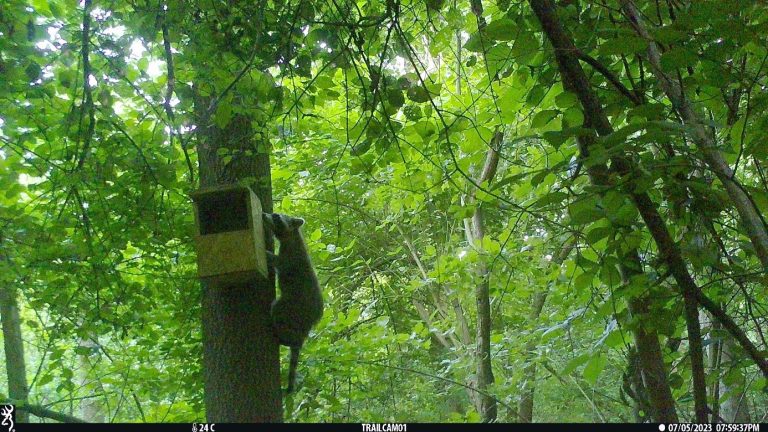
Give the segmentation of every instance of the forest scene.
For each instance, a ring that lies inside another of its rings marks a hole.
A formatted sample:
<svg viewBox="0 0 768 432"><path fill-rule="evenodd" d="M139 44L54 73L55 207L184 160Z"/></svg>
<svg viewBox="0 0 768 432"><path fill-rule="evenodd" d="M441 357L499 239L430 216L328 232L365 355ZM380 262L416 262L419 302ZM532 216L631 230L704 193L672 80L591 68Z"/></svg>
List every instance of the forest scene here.
<svg viewBox="0 0 768 432"><path fill-rule="evenodd" d="M17 422L173 423L178 422L438 422L467 423L768 422L768 3L736 0L0 0L0 318L1 322L0 404L15 404ZM301 345L294 388L288 393L290 350L275 329L272 302L291 285L322 292L322 315L304 294L283 301L294 308L286 325L304 320L313 328L293 345ZM215 260L201 219L211 213L249 232L231 241L255 242L246 253ZM205 276L253 259L261 276L236 281ZM211 189L224 210L210 213L201 196Z"/></svg>

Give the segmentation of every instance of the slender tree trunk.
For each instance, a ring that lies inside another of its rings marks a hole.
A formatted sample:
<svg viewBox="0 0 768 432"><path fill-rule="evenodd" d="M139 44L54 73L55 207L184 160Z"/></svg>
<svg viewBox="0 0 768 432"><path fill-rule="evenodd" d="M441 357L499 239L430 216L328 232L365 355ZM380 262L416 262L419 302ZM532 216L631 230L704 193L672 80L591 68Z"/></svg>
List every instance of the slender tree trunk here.
<svg viewBox="0 0 768 432"><path fill-rule="evenodd" d="M628 395L633 401L633 410L636 423L644 423L648 421L649 417L653 410L649 402L649 392L645 384L642 372L642 365L640 355L636 347L632 346L628 350L626 358L627 364L625 371L622 377L622 386L624 394Z"/></svg>
<svg viewBox="0 0 768 432"><path fill-rule="evenodd" d="M283 421L279 345L271 327L270 306L275 296L273 273L268 282L256 281L235 286L221 287L203 284L202 314L203 340L203 361L206 413L208 422L279 422ZM272 207L269 156L254 140L250 119L240 115L234 116L224 129L213 125L209 110L211 103L210 97L197 97L195 102L200 178L200 187L232 183L248 178L256 178L257 182L253 185L265 212L272 212ZM225 149L235 155L227 165L217 155L218 149ZM272 240L267 236L267 250L273 250ZM246 150L250 151L254 156L248 156Z"/></svg>
<svg viewBox="0 0 768 432"><path fill-rule="evenodd" d="M759 259L764 267L768 268L768 230L763 219L751 198L735 177L735 174L717 148L714 137L707 132L702 119L694 110L686 96L683 87L678 81L673 79L661 69L661 54L653 38L645 27L642 19L633 1L629 0L621 0L621 6L631 25L639 35L648 41L647 57L653 73L658 80L660 86L678 112L684 122L692 131L691 138L699 149L707 166L714 173L724 186L739 215Z"/></svg>
<svg viewBox="0 0 768 432"><path fill-rule="evenodd" d="M490 295L490 272L482 257L475 271L477 279L475 290L475 299L477 311L477 324L475 356L476 360L476 388L484 393L477 392L475 399L475 404L484 422L494 422L497 417L497 405L495 399L485 394L486 388L494 382L492 367L490 342L491 320ZM486 154L486 161L476 183L481 184L492 180L497 170L499 159L499 155L495 148L501 143L503 134L497 131ZM484 237L484 225L482 207L478 204L472 218L469 222L470 230L465 230L468 243L479 250L482 249L482 241ZM472 185L473 190L470 194L469 199L470 203L474 203L476 191Z"/></svg>
<svg viewBox="0 0 768 432"><path fill-rule="evenodd" d="M531 423L533 419L534 398L536 383L536 377L537 365L533 358L535 350L538 344L538 340L532 339L525 344L525 364L523 372L523 380L521 384L522 389L521 398L518 405L519 421L523 423ZM529 324L538 322L549 292L549 286L534 293L532 300L532 305L528 320ZM576 243L575 237L571 237L565 243L557 255L552 259L551 264L558 267L566 260Z"/></svg>
<svg viewBox="0 0 768 432"><path fill-rule="evenodd" d="M15 290L0 287L0 318L2 326L7 375L9 390L9 399L27 402L29 390L26 377L26 367L18 303ZM17 422L26 423L30 420L26 410L17 410Z"/></svg>
<svg viewBox="0 0 768 432"><path fill-rule="evenodd" d="M433 320L424 303L414 298L412 302L419 316L430 332L436 343L447 353L461 352L471 345L472 339L468 324L463 310L457 299L452 299L454 316L448 318L448 305L435 304L435 309L442 315L444 319L455 320L455 331L444 335L433 326ZM397 231L402 235L405 245L418 268L422 278L426 285L433 284L424 265L421 260L413 243L400 226ZM467 380L467 394L478 412L483 412L483 395L472 389L477 388L477 379L473 377ZM433 287L428 287L433 293L443 289L439 286ZM434 296L434 302L443 303L438 296ZM455 399L451 399L450 403L455 403Z"/></svg>
<svg viewBox="0 0 768 432"><path fill-rule="evenodd" d="M476 385L479 390L483 391L494 382L491 359L490 344L491 315L490 306L490 288L489 283L490 273L485 262L480 262L476 270L477 282L475 290L475 299L477 315L476 350ZM490 182L495 175L498 166L499 156L496 149L501 142L504 134L497 130L487 153L485 164L476 183ZM471 220L465 220L465 232L468 243L474 247L479 248L484 237L484 225L482 208L478 205ZM497 405L495 399L478 392L475 396L475 406L485 422L494 422L497 417ZM480 30L486 27L487 23L483 17L483 6L481 0L471 0L471 9L476 18ZM457 76L456 81L457 93L461 95L461 39L457 37ZM469 196L469 201L473 203L476 191L473 185Z"/></svg>
<svg viewBox="0 0 768 432"><path fill-rule="evenodd" d="M734 363L733 350L736 344L730 335L721 333L721 327L717 321L713 321L706 312L701 312L702 331L709 334L711 343L707 345L706 353L709 367L720 379L712 383L712 398L715 402L713 406L713 422L740 423L750 423L749 401L745 386L746 384L744 375L741 370L735 375L733 369L740 367ZM741 391L736 390L737 385L741 387ZM723 379L727 375L729 379ZM721 396L726 398L721 400Z"/></svg>
<svg viewBox="0 0 768 432"><path fill-rule="evenodd" d="M525 346L525 365L523 371L523 379L521 383L522 390L521 397L518 405L519 419L521 423L533 423L534 394L535 395L537 365L533 358L533 353L537 345L537 340L531 340ZM549 288L535 292L532 301L532 308L528 318L528 323L533 323L537 322L544 305L549 292Z"/></svg>

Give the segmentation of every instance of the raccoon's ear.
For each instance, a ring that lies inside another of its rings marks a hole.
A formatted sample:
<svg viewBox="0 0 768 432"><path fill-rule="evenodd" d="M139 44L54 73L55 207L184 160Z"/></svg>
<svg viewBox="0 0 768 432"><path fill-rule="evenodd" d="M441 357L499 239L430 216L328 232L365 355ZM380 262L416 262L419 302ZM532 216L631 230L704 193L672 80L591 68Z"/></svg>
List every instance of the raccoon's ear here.
<svg viewBox="0 0 768 432"><path fill-rule="evenodd" d="M272 218L272 214L268 213L262 213L262 221L272 229L274 226L274 224Z"/></svg>
<svg viewBox="0 0 768 432"><path fill-rule="evenodd" d="M306 221L302 218L293 218L291 221L291 226L294 228L298 228L302 226L305 222Z"/></svg>

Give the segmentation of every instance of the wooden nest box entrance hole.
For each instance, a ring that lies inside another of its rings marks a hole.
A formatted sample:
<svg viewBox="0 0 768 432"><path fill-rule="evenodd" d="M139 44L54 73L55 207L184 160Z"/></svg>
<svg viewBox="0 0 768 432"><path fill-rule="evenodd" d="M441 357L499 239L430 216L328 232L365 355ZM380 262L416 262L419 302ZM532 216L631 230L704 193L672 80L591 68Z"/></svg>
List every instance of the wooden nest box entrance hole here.
<svg viewBox="0 0 768 432"><path fill-rule="evenodd" d="M250 210L248 204L248 190L233 190L218 194L211 193L203 195L197 203L198 209L199 231L201 235L209 235L232 231L240 231L250 229Z"/></svg>

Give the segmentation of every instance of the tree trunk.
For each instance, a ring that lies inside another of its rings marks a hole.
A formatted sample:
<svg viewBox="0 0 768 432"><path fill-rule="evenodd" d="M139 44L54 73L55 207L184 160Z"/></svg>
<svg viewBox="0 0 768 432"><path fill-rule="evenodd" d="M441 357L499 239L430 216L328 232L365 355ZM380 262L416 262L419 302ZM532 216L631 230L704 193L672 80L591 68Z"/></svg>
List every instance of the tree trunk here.
<svg viewBox="0 0 768 432"><path fill-rule="evenodd" d="M24 355L24 350L18 304L15 290L0 287L0 318L2 326L9 392L8 396L11 400L28 402L28 395L29 391L26 376L26 367ZM20 408L17 412L17 421L21 423L29 423L29 414Z"/></svg>
<svg viewBox="0 0 768 432"><path fill-rule="evenodd" d="M475 392L475 405L484 422L494 422L497 417L497 405L495 399L486 394L486 388L495 382L492 369L490 341L491 317L489 285L490 272L482 257L475 271L477 283L475 290L475 299L477 311L477 324L475 356L476 360L476 388L482 392ZM498 153L495 149L502 141L503 134L497 131L492 140L491 145L487 152L485 164L476 182L478 184L490 182L493 178L497 170L499 159ZM479 203L471 220L465 226L469 225L471 230L465 230L468 243L478 250L482 250L482 241L484 237L484 226L482 209ZM470 204L475 201L475 191L472 185L473 190L469 197Z"/></svg>
<svg viewBox="0 0 768 432"><path fill-rule="evenodd" d="M646 386L642 371L642 363L639 352L636 347L629 347L626 358L627 365L622 377L622 387L623 393L629 396L633 401L633 411L636 423L644 423L648 421L650 413L654 411L649 402L649 392Z"/></svg>
<svg viewBox="0 0 768 432"><path fill-rule="evenodd" d="M436 344L446 352L452 355L467 349L472 343L471 333L463 310L457 298L451 299L454 315L448 316L448 308L436 293L444 289L440 286L430 286L434 284L420 258L416 249L411 240L401 227L396 226L403 239L404 243L420 272L422 279L432 293L436 311L445 319L455 321L455 331L443 334L433 326L433 320L424 303L416 298L412 298L412 303L422 321L429 330ZM474 390L477 386L477 379L472 377L467 380L466 389L469 397L478 412L484 412L482 395Z"/></svg>
<svg viewBox="0 0 768 432"><path fill-rule="evenodd" d="M647 392L651 410L648 416L656 422L671 421L677 421L677 416L674 399L669 386L668 376L658 335L655 329L646 328L643 324L652 318L648 310L649 297L643 296L629 300L629 311L633 318L638 321L637 326L633 331L643 385ZM665 420L674 418L676 420Z"/></svg>
<svg viewBox="0 0 768 432"><path fill-rule="evenodd" d="M490 306L490 288L489 283L490 273L485 262L480 261L475 271L477 282L475 290L475 298L477 318L476 345L475 351L476 361L476 375L475 384L477 389L483 391L494 382L491 359L490 344L491 315ZM464 221L466 239L469 244L479 250L484 236L484 226L482 210L478 204L472 218ZM491 181L495 174L498 166L499 158L496 148L501 142L503 134L497 130L486 156L486 161L477 181L478 185L482 183ZM497 418L497 405L495 400L486 394L476 392L473 397L477 411L481 414L483 422L494 422ZM483 8L481 0L471 0L471 9L476 18L479 30L483 30L487 24L483 17ZM457 40L457 71L456 84L457 94L461 94L461 41L460 36ZM469 201L473 204L476 191L474 186L470 186Z"/></svg>
<svg viewBox="0 0 768 432"><path fill-rule="evenodd" d="M280 354L278 342L272 330L270 315L270 306L275 297L274 277L271 273L269 283L259 281L226 287L203 284L202 312L203 342L203 363L207 422L279 422L283 420L280 378ZM200 177L200 186L205 187L236 182L248 178L256 178L257 182L251 185L258 196L265 212L272 212L272 206L269 155L254 142L250 119L240 115L234 116L226 127L220 128L213 124L210 113L211 100L207 97L196 97L195 103ZM235 155L227 165L217 155L218 149L225 149ZM272 240L268 237L266 241L268 250L273 250ZM244 151L249 149L254 156L250 156Z"/></svg>

